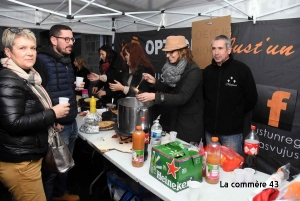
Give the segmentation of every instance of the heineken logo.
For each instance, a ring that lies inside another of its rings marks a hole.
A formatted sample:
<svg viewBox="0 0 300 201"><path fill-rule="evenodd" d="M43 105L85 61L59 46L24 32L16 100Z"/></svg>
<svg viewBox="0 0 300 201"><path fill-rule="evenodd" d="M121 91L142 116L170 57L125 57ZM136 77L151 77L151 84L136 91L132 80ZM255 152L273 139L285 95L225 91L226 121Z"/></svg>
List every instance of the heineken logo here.
<svg viewBox="0 0 300 201"><path fill-rule="evenodd" d="M176 171L177 173L180 169L180 166L179 168L175 166L174 158L171 163L166 162L167 166L168 166L168 170L167 174L169 175L172 174L173 178L177 179L176 178Z"/></svg>
<svg viewBox="0 0 300 201"><path fill-rule="evenodd" d="M160 181L166 185L170 188L174 190L179 191L184 189L188 187L188 181L191 181L192 180L192 176L190 179L190 180L182 182L173 182L167 178L167 176L162 175L162 173L161 172L157 170L156 174L156 178Z"/></svg>

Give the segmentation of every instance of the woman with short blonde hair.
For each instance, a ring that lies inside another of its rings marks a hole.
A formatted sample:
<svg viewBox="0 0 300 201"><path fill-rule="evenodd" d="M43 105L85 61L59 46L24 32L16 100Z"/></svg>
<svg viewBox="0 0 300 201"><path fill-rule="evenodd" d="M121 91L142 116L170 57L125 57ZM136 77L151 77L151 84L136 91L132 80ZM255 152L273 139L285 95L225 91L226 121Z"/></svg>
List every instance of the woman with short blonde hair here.
<svg viewBox="0 0 300 201"><path fill-rule="evenodd" d="M36 38L31 30L19 28L8 28L3 32L2 40L6 57L1 59L0 72L0 169L0 180L8 189L16 201L45 201L46 199L43 187L41 175L41 168L42 160L46 153L48 148L48 133L57 118L61 118L65 116L69 113L69 103L57 105L53 107L50 99L47 93L41 84L42 81L40 76L33 67L36 60Z"/></svg>

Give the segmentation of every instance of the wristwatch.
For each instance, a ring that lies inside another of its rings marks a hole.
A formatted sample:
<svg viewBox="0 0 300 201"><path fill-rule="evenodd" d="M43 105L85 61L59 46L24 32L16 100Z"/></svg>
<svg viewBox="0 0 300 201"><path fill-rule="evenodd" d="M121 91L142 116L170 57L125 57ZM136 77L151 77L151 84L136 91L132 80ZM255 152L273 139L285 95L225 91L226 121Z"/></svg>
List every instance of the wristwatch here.
<svg viewBox="0 0 300 201"><path fill-rule="evenodd" d="M161 94L160 97L161 102L164 102L165 100L164 94Z"/></svg>

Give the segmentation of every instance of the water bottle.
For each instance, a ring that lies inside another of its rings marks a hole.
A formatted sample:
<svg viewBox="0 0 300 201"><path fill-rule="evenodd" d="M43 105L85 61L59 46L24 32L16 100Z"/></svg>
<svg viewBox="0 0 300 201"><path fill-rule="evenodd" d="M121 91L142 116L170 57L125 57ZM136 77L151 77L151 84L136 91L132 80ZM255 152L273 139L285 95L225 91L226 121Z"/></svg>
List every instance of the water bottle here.
<svg viewBox="0 0 300 201"><path fill-rule="evenodd" d="M162 133L162 127L159 123L159 120L154 120L154 123L151 128L151 147L158 145L162 144L161 143Z"/></svg>
<svg viewBox="0 0 300 201"><path fill-rule="evenodd" d="M250 133L246 136L244 143L244 159L243 168L253 168L255 171L256 169L256 155L258 154L259 148L259 139L257 135L256 134L256 126L251 125L251 129Z"/></svg>
<svg viewBox="0 0 300 201"><path fill-rule="evenodd" d="M221 146L219 142L218 141L218 137L212 137L212 142L208 144L207 149L206 168L206 172L205 179L207 183L212 184L216 184L219 182L219 178L220 176L219 171L221 159Z"/></svg>

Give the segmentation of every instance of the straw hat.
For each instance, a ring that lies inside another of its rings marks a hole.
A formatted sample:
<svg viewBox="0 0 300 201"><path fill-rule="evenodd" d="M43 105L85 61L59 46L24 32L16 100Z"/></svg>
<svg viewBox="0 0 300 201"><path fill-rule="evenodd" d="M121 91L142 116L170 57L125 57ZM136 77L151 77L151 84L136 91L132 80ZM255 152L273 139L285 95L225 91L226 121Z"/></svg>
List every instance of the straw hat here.
<svg viewBox="0 0 300 201"><path fill-rule="evenodd" d="M184 36L168 36L166 39L166 44L163 50L162 48L162 51L171 51L180 49L184 48L188 46L186 42L186 40Z"/></svg>

